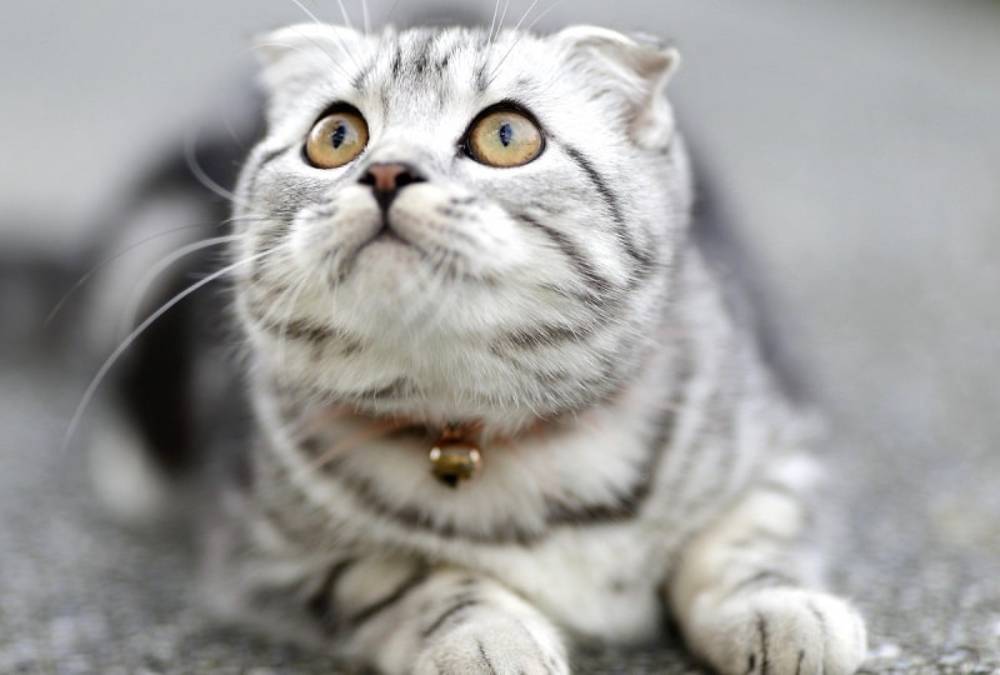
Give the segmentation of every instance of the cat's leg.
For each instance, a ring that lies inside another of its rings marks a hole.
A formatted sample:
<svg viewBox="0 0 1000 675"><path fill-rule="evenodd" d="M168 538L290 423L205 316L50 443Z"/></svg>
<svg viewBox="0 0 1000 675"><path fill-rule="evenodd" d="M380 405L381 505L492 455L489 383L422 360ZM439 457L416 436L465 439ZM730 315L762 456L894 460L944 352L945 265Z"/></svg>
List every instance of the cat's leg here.
<svg viewBox="0 0 1000 675"><path fill-rule="evenodd" d="M754 489L709 529L699 534L683 551L679 566L665 588L666 598L691 649L724 675L847 675L859 668L866 651L866 634L862 619L854 609L837 597L802 587L802 569L795 551L806 520L803 505L783 485L766 483Z"/></svg>
<svg viewBox="0 0 1000 675"><path fill-rule="evenodd" d="M334 568L318 601L338 642L340 652L353 662L368 664L387 674L491 674L560 675L570 672L565 647L556 627L528 602L490 578L452 568L437 568L413 561L378 559L345 562Z"/></svg>

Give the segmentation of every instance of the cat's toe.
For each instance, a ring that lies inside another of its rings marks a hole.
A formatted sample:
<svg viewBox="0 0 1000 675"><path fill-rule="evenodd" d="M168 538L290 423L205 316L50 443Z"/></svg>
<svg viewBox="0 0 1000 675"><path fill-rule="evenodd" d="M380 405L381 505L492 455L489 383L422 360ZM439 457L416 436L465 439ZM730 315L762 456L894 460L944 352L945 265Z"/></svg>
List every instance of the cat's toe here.
<svg viewBox="0 0 1000 675"><path fill-rule="evenodd" d="M856 611L839 599L827 594L799 589L767 589L729 599L716 606L703 608L698 630L704 656L725 675L852 675L860 665L866 652L866 638L864 625Z"/></svg>
<svg viewBox="0 0 1000 675"><path fill-rule="evenodd" d="M526 624L514 619L503 618L489 621L478 621L460 625L429 640L427 646L418 657L413 672L417 675L568 675L569 667L562 645L550 635L536 633Z"/></svg>

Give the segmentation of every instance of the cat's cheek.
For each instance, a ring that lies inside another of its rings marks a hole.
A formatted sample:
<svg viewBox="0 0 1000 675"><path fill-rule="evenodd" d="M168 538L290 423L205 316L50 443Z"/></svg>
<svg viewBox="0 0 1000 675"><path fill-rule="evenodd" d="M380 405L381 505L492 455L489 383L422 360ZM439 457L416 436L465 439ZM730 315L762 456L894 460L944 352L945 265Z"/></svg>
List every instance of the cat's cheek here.
<svg viewBox="0 0 1000 675"><path fill-rule="evenodd" d="M296 266L304 273L308 275L316 272L322 265L324 256L328 255L328 251L335 250L336 244L331 227L324 223L311 221L305 222L295 222L289 236L289 243Z"/></svg>

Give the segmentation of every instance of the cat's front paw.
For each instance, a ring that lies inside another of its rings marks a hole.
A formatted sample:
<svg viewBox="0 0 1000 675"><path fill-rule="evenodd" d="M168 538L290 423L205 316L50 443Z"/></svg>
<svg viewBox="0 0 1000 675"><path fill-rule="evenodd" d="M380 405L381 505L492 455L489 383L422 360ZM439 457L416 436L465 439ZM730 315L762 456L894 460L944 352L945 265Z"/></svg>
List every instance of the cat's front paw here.
<svg viewBox="0 0 1000 675"><path fill-rule="evenodd" d="M866 636L864 624L857 612L841 600L825 593L792 588L772 588L732 597L716 604L707 597L695 607L692 637L704 657L724 675L852 675L860 665L866 652Z"/></svg>
<svg viewBox="0 0 1000 675"><path fill-rule="evenodd" d="M463 621L457 616L454 624L437 632L427 640L426 647L418 656L413 672L418 675L567 675L570 671L564 647L555 632L509 616L493 615L469 617Z"/></svg>

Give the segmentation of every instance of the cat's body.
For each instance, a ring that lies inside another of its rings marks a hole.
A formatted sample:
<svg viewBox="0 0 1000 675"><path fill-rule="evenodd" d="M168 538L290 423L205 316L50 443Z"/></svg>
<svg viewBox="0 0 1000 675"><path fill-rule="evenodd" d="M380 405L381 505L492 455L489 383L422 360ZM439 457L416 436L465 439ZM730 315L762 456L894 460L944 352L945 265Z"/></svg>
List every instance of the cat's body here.
<svg viewBox="0 0 1000 675"><path fill-rule="evenodd" d="M513 31L427 29L367 36L345 29L311 25L286 28L265 40L268 132L246 161L233 200L236 214L231 262L239 323L247 338L245 379L257 422L245 479L210 539L212 595L234 615L254 615L275 598L313 614L318 638L351 660L391 672L567 672L569 638L632 642L656 637L666 607L695 652L723 673L848 673L865 653L862 621L839 599L799 588L815 575L800 556L813 473L796 417L776 387L689 230L693 190L686 152L663 93L677 54L597 28L574 28L546 38ZM427 454L445 431L456 428L482 452L479 474L453 485L434 477ZM468 141L493 112L500 115L500 162L514 133L539 133L533 156L516 164L490 165ZM348 133L363 138L355 155L320 169L330 152L335 160ZM333 116L335 134L313 155L314 128Z"/></svg>

